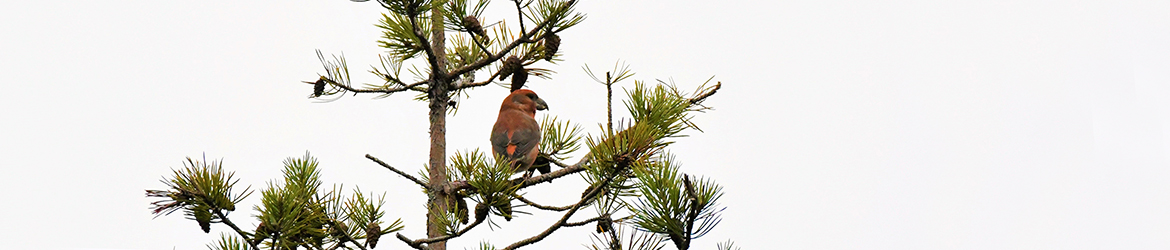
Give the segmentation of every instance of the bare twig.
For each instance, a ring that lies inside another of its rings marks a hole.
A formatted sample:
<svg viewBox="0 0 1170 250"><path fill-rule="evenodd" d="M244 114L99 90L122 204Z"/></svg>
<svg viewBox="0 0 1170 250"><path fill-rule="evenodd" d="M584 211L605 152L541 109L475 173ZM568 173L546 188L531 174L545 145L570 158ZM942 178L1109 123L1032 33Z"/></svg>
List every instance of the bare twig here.
<svg viewBox="0 0 1170 250"><path fill-rule="evenodd" d="M406 178L423 187L423 188L427 188L428 186L426 183L416 178L415 177L395 168L368 154L365 157L394 172Z"/></svg>
<svg viewBox="0 0 1170 250"><path fill-rule="evenodd" d="M698 202L698 197L695 192L692 182L690 180L688 175L684 174L683 182L684 182L685 189L690 205L690 209L688 212L685 231L685 235L682 240L682 246L678 246L680 250L684 250L689 249L690 243L693 237L693 225L700 210Z"/></svg>
<svg viewBox="0 0 1170 250"><path fill-rule="evenodd" d="M489 57L493 56L492 55L492 53L480 42L475 38L478 36L472 33L472 34L469 35L472 37L473 43L475 43L482 51L484 53Z"/></svg>
<svg viewBox="0 0 1170 250"><path fill-rule="evenodd" d="M538 184L544 182L548 182L554 179L562 177L566 175L575 173L580 172L585 170L585 164L589 162L591 158L591 156L587 154L580 160L576 163L570 166L554 171L524 180L520 188L524 188Z"/></svg>
<svg viewBox="0 0 1170 250"><path fill-rule="evenodd" d="M612 86L614 83L612 80L611 73L606 71L606 79L607 101L607 128L611 131L613 130L612 115L613 117L612 104Z"/></svg>
<svg viewBox="0 0 1170 250"><path fill-rule="evenodd" d="M395 237L412 247L419 250L429 250L431 249L427 246L426 246L421 243L417 243L401 234L402 233L397 233Z"/></svg>
<svg viewBox="0 0 1170 250"><path fill-rule="evenodd" d="M551 157L544 157L552 163L562 168L567 168L572 166L570 165L568 165L561 162Z"/></svg>
<svg viewBox="0 0 1170 250"><path fill-rule="evenodd" d="M709 89L708 91L700 93L696 93L696 96L688 100L691 104L692 105L698 105L702 102L707 98L716 93L716 91L720 89L721 87L721 82L717 82L717 84Z"/></svg>
<svg viewBox="0 0 1170 250"><path fill-rule="evenodd" d="M331 248L331 250L334 250L342 246L344 246L345 241L351 242L359 248L363 250L367 250L366 249L362 244L358 242L354 239L347 233L345 233L344 236L344 240L340 242L336 245Z"/></svg>
<svg viewBox="0 0 1170 250"><path fill-rule="evenodd" d="M609 215L604 215L596 217L590 219L578 222L572 222L564 223L564 225L562 226L569 227L574 227L586 225L590 223L597 222L606 219L608 219Z"/></svg>
<svg viewBox="0 0 1170 250"><path fill-rule="evenodd" d="M521 4L521 0L513 0L516 6L518 13L519 24L521 28L521 30L526 30L524 27L524 23L523 10Z"/></svg>
<svg viewBox="0 0 1170 250"><path fill-rule="evenodd" d="M420 42L427 56L427 60L429 63L432 70L432 80L444 79L448 76L442 71L444 71L443 67L440 67L435 51L428 39L421 33L421 29L418 25L417 20L417 14L408 16L412 27L412 33ZM432 29L442 29L441 25L440 27L432 27ZM418 9L409 11L416 14ZM441 50L445 48L437 48Z"/></svg>
<svg viewBox="0 0 1170 250"><path fill-rule="evenodd" d="M483 219L477 218L474 222L470 224L466 227L459 231L454 234L446 235L437 237L415 240L410 240L404 236L400 232L396 237L402 240L412 247L417 246L422 246L422 244L428 244L436 242L445 241L454 238L459 237L477 226L483 222ZM422 248L414 247L417 249L421 249Z"/></svg>
<svg viewBox="0 0 1170 250"><path fill-rule="evenodd" d="M559 207L555 206L547 206L538 204L529 200L524 197L519 195L517 195L513 196L522 202L530 206L535 207L539 209L553 211L563 211L567 210L572 206L563 206Z"/></svg>
<svg viewBox="0 0 1170 250"><path fill-rule="evenodd" d="M480 82L473 82L465 84L453 86L451 90L457 90L469 88L484 86L492 82L500 73L497 69L497 72L493 73L492 75L488 77L488 80Z"/></svg>

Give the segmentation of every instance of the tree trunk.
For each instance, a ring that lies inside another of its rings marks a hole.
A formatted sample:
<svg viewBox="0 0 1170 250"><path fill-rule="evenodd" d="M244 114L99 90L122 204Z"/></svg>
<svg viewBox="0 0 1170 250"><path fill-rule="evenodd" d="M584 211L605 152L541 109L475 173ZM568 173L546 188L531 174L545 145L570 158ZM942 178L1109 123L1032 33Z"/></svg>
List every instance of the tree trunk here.
<svg viewBox="0 0 1170 250"><path fill-rule="evenodd" d="M444 77L447 63L445 53L445 38L442 11L438 8L434 8L431 13L432 31L431 35L432 47L438 63L438 69L432 69L431 80L428 93L429 97L430 145L428 170L429 174L429 185L434 195L429 202L429 207L434 208L428 211L427 232L428 237L436 237L444 235L440 227L435 222L438 215L433 211L446 211L450 196L446 193L447 175L445 164L445 118L448 106L448 85L450 80ZM445 241L429 244L431 250L446 250Z"/></svg>

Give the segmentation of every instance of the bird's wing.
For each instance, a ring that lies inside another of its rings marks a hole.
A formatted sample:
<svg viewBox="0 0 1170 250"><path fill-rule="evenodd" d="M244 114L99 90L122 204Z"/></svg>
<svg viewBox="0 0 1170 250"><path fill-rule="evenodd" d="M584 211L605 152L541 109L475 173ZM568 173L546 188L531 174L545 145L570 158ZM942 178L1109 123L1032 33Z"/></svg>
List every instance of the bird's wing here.
<svg viewBox="0 0 1170 250"><path fill-rule="evenodd" d="M541 132L538 123L530 117L524 116L523 125L513 130L512 134L509 139L510 139L509 144L515 145L515 150L511 152L511 156L517 159L527 158L527 155L538 146L541 140ZM530 161L533 159L528 159L526 160Z"/></svg>
<svg viewBox="0 0 1170 250"><path fill-rule="evenodd" d="M492 152L494 157L501 155L507 155L506 149L508 145L510 140L508 136L508 130L504 121L498 121L493 128L490 139L492 146Z"/></svg>

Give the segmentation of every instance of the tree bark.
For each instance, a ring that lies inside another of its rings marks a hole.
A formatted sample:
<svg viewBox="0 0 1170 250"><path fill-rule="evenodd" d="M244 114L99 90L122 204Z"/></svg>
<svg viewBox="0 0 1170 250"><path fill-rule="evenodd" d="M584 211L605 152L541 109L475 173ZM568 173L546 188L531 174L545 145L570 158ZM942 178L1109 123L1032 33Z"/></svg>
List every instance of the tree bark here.
<svg viewBox="0 0 1170 250"><path fill-rule="evenodd" d="M441 226L435 223L437 215L434 211L446 211L450 195L446 193L447 179L447 174L445 166L445 121L448 105L448 85L450 80L445 77L447 61L445 54L445 38L442 12L440 7L431 10L431 46L438 63L438 68L432 69L428 95L429 95L430 146L428 170L429 174L429 185L433 196L429 202L428 218L427 225L427 237L438 237L443 235ZM428 244L431 250L446 250L446 241Z"/></svg>

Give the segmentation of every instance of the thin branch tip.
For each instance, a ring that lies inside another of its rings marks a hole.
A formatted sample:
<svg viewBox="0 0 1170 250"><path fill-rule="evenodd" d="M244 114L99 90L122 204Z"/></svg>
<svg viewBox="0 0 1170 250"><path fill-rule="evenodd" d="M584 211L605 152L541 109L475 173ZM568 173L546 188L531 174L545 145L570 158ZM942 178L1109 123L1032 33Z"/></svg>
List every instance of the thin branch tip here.
<svg viewBox="0 0 1170 250"><path fill-rule="evenodd" d="M689 101L692 105L696 105L700 104L707 98L715 94L721 87L721 82L717 82L717 84L709 88L708 90L701 93L695 94L697 95L689 100Z"/></svg>
<svg viewBox="0 0 1170 250"><path fill-rule="evenodd" d="M365 157L390 170L398 174L403 177L408 179L424 188L430 187L424 182L415 177L389 165L375 157L369 154L366 154Z"/></svg>

